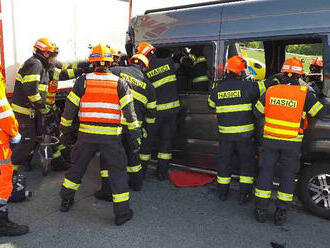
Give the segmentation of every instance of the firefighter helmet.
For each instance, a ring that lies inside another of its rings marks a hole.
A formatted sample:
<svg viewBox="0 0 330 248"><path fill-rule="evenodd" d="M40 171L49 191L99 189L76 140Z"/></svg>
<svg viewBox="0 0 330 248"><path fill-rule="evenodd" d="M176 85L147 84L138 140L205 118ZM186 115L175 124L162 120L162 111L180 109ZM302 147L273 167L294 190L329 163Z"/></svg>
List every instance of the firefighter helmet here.
<svg viewBox="0 0 330 248"><path fill-rule="evenodd" d="M136 54L132 56L128 61L128 63L132 63L137 64L140 62L144 65L144 67L148 69L149 67L149 61L147 57L142 54Z"/></svg>
<svg viewBox="0 0 330 248"><path fill-rule="evenodd" d="M113 56L111 53L110 48L107 47L107 46L100 44L99 45L92 47L92 51L90 55L89 56L88 60L90 63L101 62L113 62Z"/></svg>
<svg viewBox="0 0 330 248"><path fill-rule="evenodd" d="M323 67L323 62L322 58L314 58L311 63L311 65L322 67Z"/></svg>
<svg viewBox="0 0 330 248"><path fill-rule="evenodd" d="M304 69L302 61L296 58L297 57L292 57L292 58L285 60L285 61L282 67L281 72L284 73L289 73L301 75L304 74Z"/></svg>
<svg viewBox="0 0 330 248"><path fill-rule="evenodd" d="M241 57L239 56L234 56L230 58L229 58L226 63L225 68L226 71L229 71L233 73L238 74L244 71L247 67L246 61Z"/></svg>
<svg viewBox="0 0 330 248"><path fill-rule="evenodd" d="M48 52L53 54L56 55L58 54L58 48L55 43L51 42L48 38L41 38L37 40L34 46L34 53L41 52Z"/></svg>
<svg viewBox="0 0 330 248"><path fill-rule="evenodd" d="M151 53L152 54L157 49L149 43L147 42L143 42L139 43L139 44L137 48L137 54L144 54L142 55L147 56Z"/></svg>
<svg viewBox="0 0 330 248"><path fill-rule="evenodd" d="M114 62L115 62L119 63L121 55L121 52L118 50L111 48L110 49L110 53L112 54Z"/></svg>

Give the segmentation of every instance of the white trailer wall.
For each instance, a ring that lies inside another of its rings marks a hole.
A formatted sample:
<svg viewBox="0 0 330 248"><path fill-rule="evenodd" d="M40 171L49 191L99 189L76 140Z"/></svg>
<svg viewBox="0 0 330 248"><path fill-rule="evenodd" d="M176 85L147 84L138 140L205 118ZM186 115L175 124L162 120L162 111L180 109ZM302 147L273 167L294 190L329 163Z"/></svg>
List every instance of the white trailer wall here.
<svg viewBox="0 0 330 248"><path fill-rule="evenodd" d="M3 18L4 51L7 82L7 92L12 92L15 79L15 75L19 65L32 55L32 47L37 38L47 37L51 39L59 46L60 50L58 58L61 61L72 61L80 59L86 59L89 53L88 44L92 44L103 43L108 44L115 48L125 51L124 46L126 32L128 25L128 0L30 0L1 0L2 4ZM143 14L145 10L149 9L165 7L209 1L207 0L169 0L165 1L157 0L133 0L133 8L132 12L133 16Z"/></svg>

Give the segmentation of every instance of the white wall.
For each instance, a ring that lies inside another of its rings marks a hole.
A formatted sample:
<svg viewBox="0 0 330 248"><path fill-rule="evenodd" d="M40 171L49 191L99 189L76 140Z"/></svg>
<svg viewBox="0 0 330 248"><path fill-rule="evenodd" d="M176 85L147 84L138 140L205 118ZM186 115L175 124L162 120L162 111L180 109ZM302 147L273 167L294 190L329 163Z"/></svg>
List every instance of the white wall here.
<svg viewBox="0 0 330 248"><path fill-rule="evenodd" d="M60 50L58 58L61 61L73 61L79 59L86 59L89 53L88 44L92 44L105 43L117 49L124 51L125 34L128 26L128 2L116 0L11 0L2 0L4 39L5 59L7 82L7 91L12 93L17 67L32 55L33 45L38 38L47 37L54 41L58 46ZM201 0L169 0L165 1L157 0L133 0L133 15L142 15L146 9L150 9L202 2Z"/></svg>

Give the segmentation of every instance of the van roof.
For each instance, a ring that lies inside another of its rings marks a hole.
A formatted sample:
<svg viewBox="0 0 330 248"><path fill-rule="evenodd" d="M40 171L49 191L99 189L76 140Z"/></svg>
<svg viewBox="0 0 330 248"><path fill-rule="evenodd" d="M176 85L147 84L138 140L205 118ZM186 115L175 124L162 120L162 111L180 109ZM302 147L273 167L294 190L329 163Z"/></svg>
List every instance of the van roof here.
<svg viewBox="0 0 330 248"><path fill-rule="evenodd" d="M187 7L182 7L172 10L152 11L148 14L134 18L132 25L135 31L135 42L148 41L155 44L212 41L222 39L226 40L237 39L295 35L304 34L318 34L330 31L330 0L249 0L247 1L227 1L199 6Z"/></svg>

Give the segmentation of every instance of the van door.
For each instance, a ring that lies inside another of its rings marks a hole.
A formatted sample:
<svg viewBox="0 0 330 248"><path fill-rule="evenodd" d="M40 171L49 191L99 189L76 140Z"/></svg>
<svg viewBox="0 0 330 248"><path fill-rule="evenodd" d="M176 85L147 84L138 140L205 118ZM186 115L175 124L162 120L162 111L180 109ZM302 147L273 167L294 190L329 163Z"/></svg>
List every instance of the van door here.
<svg viewBox="0 0 330 248"><path fill-rule="evenodd" d="M179 87L179 96L181 104L181 109L178 118L178 126L177 131L173 145L175 155L174 158L176 163L182 163L187 166L197 167L207 169L215 169L214 161L218 146L217 137L217 120L213 110L208 107L208 102L209 90L205 91L195 91L189 82L187 87ZM214 42L211 46L208 46L212 52L213 56L205 56L212 68L209 76L211 84L216 76L218 59L214 59L220 57L219 51L220 51L218 43ZM179 74L178 79L179 83L183 82Z"/></svg>

